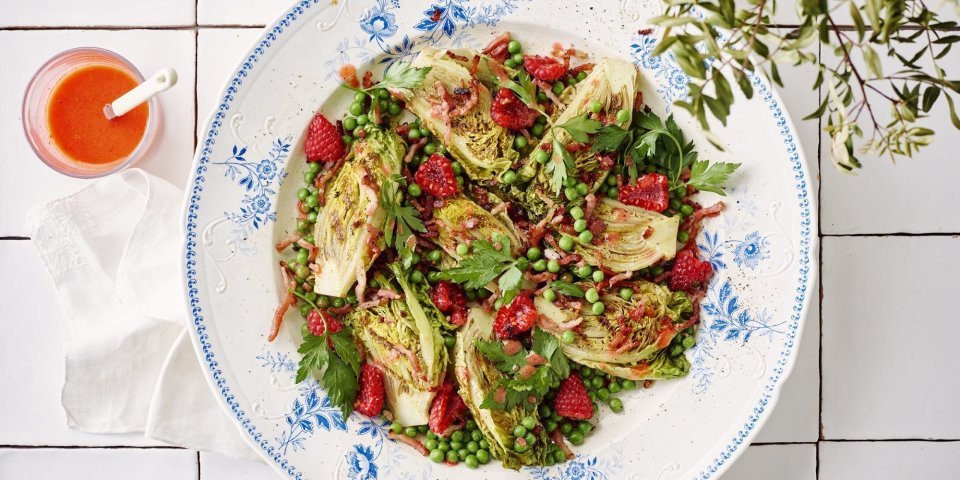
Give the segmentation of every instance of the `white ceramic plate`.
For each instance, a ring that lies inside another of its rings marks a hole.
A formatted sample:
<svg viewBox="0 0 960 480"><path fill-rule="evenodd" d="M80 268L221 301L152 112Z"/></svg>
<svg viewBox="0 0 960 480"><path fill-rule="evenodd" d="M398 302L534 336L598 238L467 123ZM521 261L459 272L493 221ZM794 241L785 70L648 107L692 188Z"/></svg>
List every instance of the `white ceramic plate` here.
<svg viewBox="0 0 960 480"><path fill-rule="evenodd" d="M594 55L632 59L642 71L644 98L659 114L684 93L688 80L669 57L651 58L656 35L640 36L643 19L658 13L659 2L557 2L553 0L383 0L326 2L303 0L268 28L228 81L221 102L207 123L185 204L185 282L194 320L193 340L214 390L253 448L281 474L296 478L383 479L489 478L670 480L715 478L743 451L769 414L794 361L816 269L816 227L811 180L793 128L776 93L760 78L753 79L757 93L752 101L738 100L727 128L716 131L728 144L725 152L712 151L688 116L676 113L682 127L697 143L703 158L744 163L731 180L725 214L706 223L697 243L718 272L703 303L704 314L697 345L689 354L693 367L688 377L622 395L627 409L619 416L603 409L599 427L578 450L577 459L555 467L507 471L495 461L477 470L433 464L409 448L385 439L386 424L357 415L344 420L315 383L293 384L300 319L292 310L277 341L269 345L264 338L282 290L273 245L294 227L295 194L303 172L302 142L306 126L317 109L339 117L353 95L338 87L336 69L349 62L362 70L409 58L426 45L481 48L498 32L511 31L528 52L547 52L556 40ZM704 193L700 203L710 204L720 197Z"/></svg>

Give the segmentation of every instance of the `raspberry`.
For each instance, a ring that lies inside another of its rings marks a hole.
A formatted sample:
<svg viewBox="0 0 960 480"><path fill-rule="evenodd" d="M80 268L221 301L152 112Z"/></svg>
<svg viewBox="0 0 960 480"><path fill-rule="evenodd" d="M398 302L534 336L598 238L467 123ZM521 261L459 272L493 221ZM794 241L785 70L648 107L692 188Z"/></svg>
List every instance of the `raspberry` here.
<svg viewBox="0 0 960 480"><path fill-rule="evenodd" d="M343 329L343 324L336 318L323 312L320 312L316 310L311 310L307 316L307 323L310 333L316 336L324 335L326 326L330 328L330 333L336 333ZM324 320L327 322L325 327Z"/></svg>
<svg viewBox="0 0 960 480"><path fill-rule="evenodd" d="M317 113L312 120L308 128L307 135L304 146L305 153L308 162L315 162L320 161L327 162L331 162L339 160L345 156L345 148L341 137L336 126L334 125L321 114Z"/></svg>
<svg viewBox="0 0 960 480"><path fill-rule="evenodd" d="M618 198L622 203L639 207L657 212L662 212L668 207L669 203L668 180L666 176L656 173L649 173L637 179L637 184L622 186L619 190Z"/></svg>
<svg viewBox="0 0 960 480"><path fill-rule="evenodd" d="M423 191L440 198L450 197L457 192L457 186L456 177L450 160L441 154L433 154L420 166L415 175L415 179Z"/></svg>
<svg viewBox="0 0 960 480"><path fill-rule="evenodd" d="M581 420L586 420L592 418L593 414L593 406L588 393L580 377L577 373L572 373L568 378L562 381L556 394L554 400L554 409L557 414L563 417Z"/></svg>
<svg viewBox="0 0 960 480"><path fill-rule="evenodd" d="M431 292L431 299L436 307L443 313L451 313L458 309L466 308L466 298L460 286L445 280L441 280L433 288Z"/></svg>
<svg viewBox="0 0 960 480"><path fill-rule="evenodd" d="M372 417L380 414L383 409L385 396L384 375L380 368L370 363L365 363L361 369L359 381L359 394L353 408L358 412Z"/></svg>
<svg viewBox="0 0 960 480"><path fill-rule="evenodd" d="M505 128L515 130L519 130L530 127L534 124L538 113L534 110L526 106L515 93L506 88L501 88L493 100L490 114L492 119L499 125Z"/></svg>
<svg viewBox="0 0 960 480"><path fill-rule="evenodd" d="M450 318L450 322L455 325L460 326L465 325L467 318L467 312L466 308L461 308L456 310L451 314Z"/></svg>
<svg viewBox="0 0 960 480"><path fill-rule="evenodd" d="M513 338L520 334L531 330L534 326L538 318L538 314L535 306L532 300L527 295L517 295L510 304L502 307L498 311L494 321L493 328L499 339L506 339Z"/></svg>
<svg viewBox="0 0 960 480"><path fill-rule="evenodd" d="M669 281L669 287L673 290L691 291L696 287L701 285L711 277L713 272L712 268L709 262L700 260L692 250L688 249L684 249L678 253L674 262Z"/></svg>
<svg viewBox="0 0 960 480"><path fill-rule="evenodd" d="M528 73L534 77L540 80L551 82L559 79L566 74L566 67L556 59L548 57L543 57L538 55L534 56L526 55L523 60L524 66Z"/></svg>
<svg viewBox="0 0 960 480"><path fill-rule="evenodd" d="M445 382L441 387L434 399L431 405L428 424L431 431L437 434L442 435L446 433L450 426L460 419L466 411L467 407L458 393L454 389L453 383L449 382Z"/></svg>

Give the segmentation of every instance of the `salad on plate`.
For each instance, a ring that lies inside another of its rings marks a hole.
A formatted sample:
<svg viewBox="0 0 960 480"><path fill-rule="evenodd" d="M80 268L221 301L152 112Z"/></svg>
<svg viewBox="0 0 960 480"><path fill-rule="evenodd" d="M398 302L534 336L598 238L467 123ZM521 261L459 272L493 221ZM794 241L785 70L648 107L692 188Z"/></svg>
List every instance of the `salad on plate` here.
<svg viewBox="0 0 960 480"><path fill-rule="evenodd" d="M585 53L558 45L547 55L524 54L521 44L505 33L480 52L426 48L411 63L395 62L378 81L348 65L339 74L355 99L341 118L318 112L308 127L304 143L305 184L297 193L297 229L276 246L279 252L290 252L279 265L286 292L275 314L268 340L276 339L289 307L296 307L303 316L298 382L314 375L338 409L391 420L390 438L410 445L432 461L475 468L496 459L506 468L553 465L574 458L573 449L589 437L599 415L616 415L624 410L623 392L687 374L690 366L684 352L694 345L701 301L713 271L699 255L694 241L702 220L722 212L722 202L704 207L695 200L699 191L723 194L723 184L740 164L704 161L671 117L659 116L643 103L638 69L630 63L609 57L591 63Z"/></svg>

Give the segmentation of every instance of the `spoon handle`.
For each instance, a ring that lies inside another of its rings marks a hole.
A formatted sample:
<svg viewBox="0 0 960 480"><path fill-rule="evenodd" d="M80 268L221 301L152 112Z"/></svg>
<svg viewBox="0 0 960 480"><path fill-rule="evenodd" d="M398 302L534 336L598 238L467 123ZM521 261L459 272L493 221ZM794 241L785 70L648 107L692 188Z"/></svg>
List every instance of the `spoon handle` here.
<svg viewBox="0 0 960 480"><path fill-rule="evenodd" d="M167 67L160 70L142 83L104 107L104 113L108 119L112 119L124 115L139 105L147 101L154 96L170 88L176 84L177 80L177 73L173 68Z"/></svg>

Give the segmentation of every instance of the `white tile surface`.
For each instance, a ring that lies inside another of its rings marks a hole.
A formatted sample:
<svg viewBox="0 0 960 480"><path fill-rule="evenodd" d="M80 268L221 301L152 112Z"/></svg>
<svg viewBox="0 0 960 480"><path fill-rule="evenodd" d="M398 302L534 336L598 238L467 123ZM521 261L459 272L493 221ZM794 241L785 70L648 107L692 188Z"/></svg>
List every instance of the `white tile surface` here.
<svg viewBox="0 0 960 480"><path fill-rule="evenodd" d="M824 442L820 447L820 480L956 480L960 471L960 442Z"/></svg>
<svg viewBox="0 0 960 480"><path fill-rule="evenodd" d="M221 95L228 77L234 70L243 56L260 35L262 29L256 28L247 28L243 29L200 29L197 45L198 58L197 63L198 74L197 79L197 120L198 138L203 135L199 132L204 129L213 110L219 103Z"/></svg>
<svg viewBox="0 0 960 480"><path fill-rule="evenodd" d="M195 0L165 0L160 4L147 0L92 0L74 1L52 0L4 1L0 18L0 27L20 26L178 26L194 24L195 14Z"/></svg>
<svg viewBox="0 0 960 480"><path fill-rule="evenodd" d="M197 13L198 23L202 25L264 25L270 23L293 4L292 0L197 0Z"/></svg>
<svg viewBox="0 0 960 480"><path fill-rule="evenodd" d="M86 480L183 480L198 478L198 471L196 452L176 449L73 449L67 450L45 449L0 449L0 478L7 480L51 480L55 479Z"/></svg>
<svg viewBox="0 0 960 480"><path fill-rule="evenodd" d="M191 31L127 30L119 31L0 31L0 55L8 65L18 65L4 71L0 96L0 127L0 198L0 236L24 235L24 214L29 206L63 196L76 190L86 182L58 174L42 163L35 155L24 137L20 112L23 92L32 75L47 59L64 50L81 45L103 47L117 52L126 57L148 76L163 66L171 66L178 71L179 83L160 97L164 120L163 131L151 154L137 166L183 187L193 157L194 123L195 33Z"/></svg>
<svg viewBox="0 0 960 480"><path fill-rule="evenodd" d="M263 463L246 460L236 459L213 453L200 452L201 480L272 480L280 478L271 467Z"/></svg>
<svg viewBox="0 0 960 480"><path fill-rule="evenodd" d="M844 237L824 239L823 247L823 425L825 439L849 439L960 438L960 424L957 420L957 400L960 396L960 360L956 355L955 339L960 335L960 317L950 300L957 297L956 271L960 271L960 237Z"/></svg>
<svg viewBox="0 0 960 480"><path fill-rule="evenodd" d="M724 480L816 480L816 450L814 445L766 445L764 446L751 446L731 467L721 478Z"/></svg>
<svg viewBox="0 0 960 480"><path fill-rule="evenodd" d="M960 132L950 123L946 101L942 97L927 118L918 123L933 129L937 134L933 143L912 158L899 158L895 164L888 158L862 154L860 159L863 167L854 175L842 173L833 167L829 154L829 138L825 134L821 143L822 155L822 234L870 233L875 234L905 232L909 233L960 232L960 215L957 207L960 202L960 192L955 187L954 179L960 176L960 162L956 162L960 136ZM872 96L877 119L882 123L889 121L889 102ZM941 60L941 66L948 72L960 71L960 56L952 53ZM897 61L881 56L884 72L898 71ZM836 66L836 58L825 50L822 57L827 64ZM868 133L872 127L871 123L864 123L862 127Z"/></svg>
<svg viewBox="0 0 960 480"><path fill-rule="evenodd" d="M52 283L30 241L0 241L0 263L5 271L16 275L16 281L9 281L11 277L4 277L2 299L0 303L0 366L0 422L0 445L161 445L138 434L122 435L100 435L86 434L68 429L60 401L60 393L64 377L63 344L65 337L65 324ZM11 478L0 474L0 479Z"/></svg>

